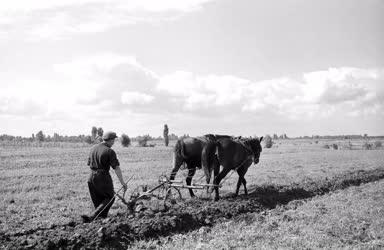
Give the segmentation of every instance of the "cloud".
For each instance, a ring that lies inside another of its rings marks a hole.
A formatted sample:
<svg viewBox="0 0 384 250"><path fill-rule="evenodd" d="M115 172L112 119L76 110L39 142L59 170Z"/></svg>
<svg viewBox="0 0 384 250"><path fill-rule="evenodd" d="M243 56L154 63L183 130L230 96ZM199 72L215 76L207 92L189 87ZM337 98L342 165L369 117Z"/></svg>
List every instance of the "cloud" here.
<svg viewBox="0 0 384 250"><path fill-rule="evenodd" d="M3 3L0 7L0 27L4 36L12 34L15 35L15 30L19 33L27 34L27 39L31 40L50 39L62 39L74 34L103 32L111 28L145 22L152 23L175 20L187 13L201 9L203 5L214 0L167 0L163 1L149 0L140 0L132 1L116 0L112 2L105 0L81 0L77 1L71 0L66 1L64 0L51 1L41 0L32 1L22 0L16 0Z"/></svg>
<svg viewBox="0 0 384 250"><path fill-rule="evenodd" d="M304 90L306 97L320 103L332 104L355 100L366 95L367 91L362 81L371 79L373 80L377 79L378 72L374 70L366 70L354 68L330 68L329 70L306 73L303 77L306 84Z"/></svg>
<svg viewBox="0 0 384 250"><path fill-rule="evenodd" d="M206 2L208 2L211 0L164 0L160 2L156 0L143 0L137 1L133 0L129 1L117 0L113 1L101 0L57 0L53 1L45 0L35 0L32 2L28 0L15 0L9 1L3 3L0 7L0 12L13 12L18 11L29 12L39 10L54 9L68 7L79 6L83 6L87 4L104 4L118 7L122 9L129 10L136 10L156 12L161 12L169 10L190 11L194 10L199 7Z"/></svg>
<svg viewBox="0 0 384 250"><path fill-rule="evenodd" d="M293 119L316 118L328 117L337 112L356 114L356 110L360 110L360 113L373 114L381 111L383 103L379 97L383 96L383 87L380 87L384 79L382 69L361 69L344 67L346 68L331 68L327 70L305 73L302 78L297 79L285 77L263 81L254 82L234 76L219 76L215 75L197 76L190 72L177 72L161 77L157 88L168 93L174 97L184 97L183 107L188 110L199 110L203 108L212 109L222 108L230 112L248 112L265 113L272 112Z"/></svg>
<svg viewBox="0 0 384 250"><path fill-rule="evenodd" d="M200 76L195 75L191 72L177 71L177 72L160 77L157 87L158 90L168 93L174 97L181 97L183 102L183 107L188 110L201 110L201 108L209 108L213 106L219 108L231 105L239 104L246 93L243 92L246 91L245 87L250 83L249 81L238 77L227 75L220 76L216 75Z"/></svg>
<svg viewBox="0 0 384 250"><path fill-rule="evenodd" d="M35 116L40 115L43 110L43 105L35 100L29 99L22 99L14 97L2 97L0 101L0 115L15 116L22 116L26 114L28 114L31 116Z"/></svg>
<svg viewBox="0 0 384 250"><path fill-rule="evenodd" d="M148 121L155 116L157 120L185 122L198 119L208 124L225 120L227 126L239 126L235 121L244 123L267 120L273 117L281 121L299 121L303 122L320 121L337 117L384 116L384 69L332 68L327 70L305 73L298 77L284 77L260 81L254 81L231 75L219 75L215 74L201 75L185 71L177 71L164 75L160 75L138 62L135 57L109 53L101 53L75 58L70 61L54 65L51 70L47 70L47 79L37 79L32 76L24 76L24 81L12 80L9 74L0 75L8 83L0 94L0 116L28 117L43 121L67 121L77 122L82 121L103 121L125 117L137 117L142 121Z"/></svg>
<svg viewBox="0 0 384 250"><path fill-rule="evenodd" d="M344 67L340 68L331 68L325 71L320 71L304 74L304 78L306 85L304 93L310 93L312 88L316 86L318 89L316 95L308 95L314 98L311 100L321 105L335 106L335 110L343 110L346 114L355 116L364 114L371 115L383 115L384 105L383 107L384 88L383 84L384 80L384 69L364 69L348 67Z"/></svg>
<svg viewBox="0 0 384 250"><path fill-rule="evenodd" d="M147 105L154 101L154 97L151 93L157 81L158 77L155 73L141 65L134 57L128 56L123 56L112 53L101 53L93 56L77 58L69 62L54 65L55 71L62 75L67 77L69 81L85 83L89 89L81 95L77 95L76 104L81 105L97 106L102 110L110 111L113 110L119 110L134 109L133 104Z"/></svg>
<svg viewBox="0 0 384 250"><path fill-rule="evenodd" d="M135 57L129 56L124 56L114 53L100 53L89 56L78 57L68 62L57 64L53 66L55 72L60 73L69 77L73 76L78 79L79 77L97 80L97 79L110 80L112 75L115 80L126 80L128 75L136 75L136 77L147 76L150 78L157 78L156 74L150 70L144 67L137 61Z"/></svg>
<svg viewBox="0 0 384 250"><path fill-rule="evenodd" d="M154 98L153 96L144 93L136 92L131 92L125 91L124 93L123 91L121 98L121 102L124 104L130 105L135 104L148 104L152 102Z"/></svg>

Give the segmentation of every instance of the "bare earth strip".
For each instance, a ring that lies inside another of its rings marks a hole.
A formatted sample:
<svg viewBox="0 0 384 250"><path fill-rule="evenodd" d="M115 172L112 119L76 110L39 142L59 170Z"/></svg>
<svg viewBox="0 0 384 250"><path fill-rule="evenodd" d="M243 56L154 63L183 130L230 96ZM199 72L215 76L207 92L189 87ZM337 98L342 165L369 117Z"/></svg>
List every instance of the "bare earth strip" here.
<svg viewBox="0 0 384 250"><path fill-rule="evenodd" d="M260 212L268 213L269 210L285 204L301 204L302 200L340 190L356 185L377 181L384 178L384 168L369 170L360 170L337 175L331 178L320 179L316 181L298 183L290 185L271 185L254 187L250 195L235 198L227 197L218 202L206 201L199 199L191 200L176 206L165 212L149 213L145 211L134 215L129 215L121 213L106 221L97 221L90 224L78 224L74 222L63 225L26 231L13 234L2 234L0 240L8 248L57 248L61 246L77 249L82 247L89 248L126 248L136 240L145 239L151 239L182 232L186 232L200 228L211 227L216 224L229 219L236 221L246 218ZM339 239L338 230L334 230L335 237ZM279 222L270 224L278 229ZM378 201L382 206L383 198L379 197ZM290 216L298 216L294 214Z"/></svg>

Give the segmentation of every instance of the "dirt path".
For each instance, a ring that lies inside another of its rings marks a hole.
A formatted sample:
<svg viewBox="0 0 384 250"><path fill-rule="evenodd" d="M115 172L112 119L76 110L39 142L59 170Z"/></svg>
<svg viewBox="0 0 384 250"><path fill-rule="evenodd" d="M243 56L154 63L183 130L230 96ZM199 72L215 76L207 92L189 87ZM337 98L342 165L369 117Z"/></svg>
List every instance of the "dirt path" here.
<svg viewBox="0 0 384 250"><path fill-rule="evenodd" d="M10 249L56 249L60 247L70 249L121 248L126 248L133 240L140 239L153 238L197 229L203 226L211 226L224 218L236 218L247 213L256 212L274 208L278 205L287 203L293 200L304 199L353 186L378 180L384 178L384 169L381 168L369 171L360 170L355 172L350 172L327 179L308 182L287 186L275 186L251 187L249 196L225 197L217 202L198 199L186 201L173 207L165 212L154 212L150 210L144 211L131 215L124 213L103 221L99 220L88 224L84 224L77 222L72 222L66 225L56 225L49 228L40 228L15 234L6 234L0 235L0 245Z"/></svg>

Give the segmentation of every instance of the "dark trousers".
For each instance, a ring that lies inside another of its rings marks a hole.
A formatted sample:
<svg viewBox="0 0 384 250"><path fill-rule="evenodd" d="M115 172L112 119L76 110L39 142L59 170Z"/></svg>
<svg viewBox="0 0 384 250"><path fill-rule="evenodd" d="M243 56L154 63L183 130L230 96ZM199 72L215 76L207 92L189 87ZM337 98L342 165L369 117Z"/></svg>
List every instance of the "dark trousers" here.
<svg viewBox="0 0 384 250"><path fill-rule="evenodd" d="M91 198L95 208L95 210L92 215L93 218L97 217L106 218L111 207L114 202L114 193L113 182L109 172L105 171L92 171L89 177L88 181L88 185Z"/></svg>

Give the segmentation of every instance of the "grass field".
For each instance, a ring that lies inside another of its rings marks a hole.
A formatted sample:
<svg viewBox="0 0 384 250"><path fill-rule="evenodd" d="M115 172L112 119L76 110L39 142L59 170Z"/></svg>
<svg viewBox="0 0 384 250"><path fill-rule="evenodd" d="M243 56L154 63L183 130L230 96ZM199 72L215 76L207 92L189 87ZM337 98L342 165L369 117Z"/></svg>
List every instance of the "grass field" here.
<svg viewBox="0 0 384 250"><path fill-rule="evenodd" d="M0 205L1 231L29 230L38 227L48 227L54 224L64 224L76 219L83 213L90 212L92 208L88 192L87 179L90 171L86 164L90 146L77 146L65 145L65 147L33 147L3 147L1 151L0 180L0 188L1 198ZM121 163L121 168L126 179L133 175L132 182L130 180L128 193L140 185L157 183L159 175L170 171L172 152L172 148L159 147L145 148L134 147L126 148L116 145L116 150ZM113 172L114 184L119 184Z"/></svg>
<svg viewBox="0 0 384 250"><path fill-rule="evenodd" d="M384 210L375 210L375 207L383 207L383 182L379 181L374 183L339 191L299 202L292 201L286 205L270 210L265 214L255 213L246 213L244 219L239 218L225 222L219 221L208 227L203 227L187 234L170 235L155 241L151 238L134 243L136 247L155 247L159 245L168 248L193 248L197 247L228 248L234 247L265 248L313 248L326 247L331 248L345 246L350 247L381 246L383 240L376 235L382 235L383 222ZM73 222L77 225L80 215L92 209L86 182L89 172L86 162L90 146L83 144L64 144L59 146L39 147L30 147L1 145L0 154L0 235L15 234L19 233L24 235L45 228L53 228ZM271 149L263 149L259 164L251 166L246 176L249 188L287 186L317 183L345 173L353 173L360 170L384 169L384 157L383 150L332 150L323 148L323 144L334 143L329 141L295 140L279 140ZM170 174L172 161L172 147L165 147L159 144L154 147L143 148L139 147L124 148L119 145L114 146L120 160L123 173L126 179L133 176L129 184L128 194L141 185L156 185L161 174ZM225 182L220 192L227 194L234 191L237 180L237 174L233 174ZM370 222L368 236L354 236L361 226L355 219ZM112 217L125 211L121 202L117 201L111 210ZM203 182L202 171L198 171L194 179ZM177 176L184 179L187 173L181 170ZM189 198L185 191L182 196ZM361 141L352 143L361 145ZM116 186L118 183L113 173Z"/></svg>

